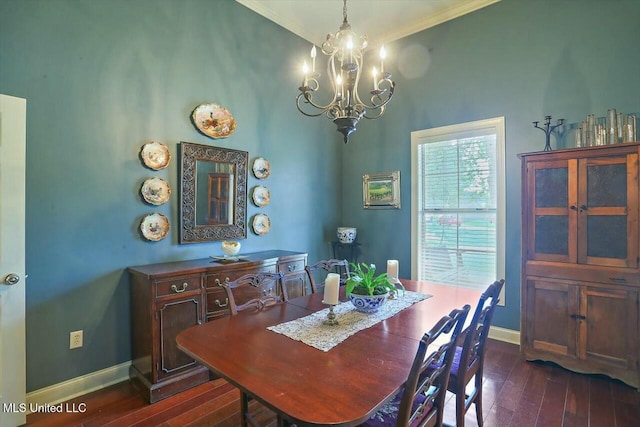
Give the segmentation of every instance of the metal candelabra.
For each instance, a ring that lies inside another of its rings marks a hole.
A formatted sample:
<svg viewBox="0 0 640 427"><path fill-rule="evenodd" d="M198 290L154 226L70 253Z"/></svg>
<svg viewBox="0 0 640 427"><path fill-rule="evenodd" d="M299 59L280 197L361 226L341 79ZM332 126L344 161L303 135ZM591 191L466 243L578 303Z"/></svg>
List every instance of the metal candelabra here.
<svg viewBox="0 0 640 427"><path fill-rule="evenodd" d="M534 127L539 129L545 132L546 138L546 142L545 146L544 151L551 151L550 140L550 136L553 131L558 127L564 125L564 119L558 119L557 124L553 126L550 124L552 116L545 116L545 120L544 127L539 126L539 121L534 121L533 123Z"/></svg>

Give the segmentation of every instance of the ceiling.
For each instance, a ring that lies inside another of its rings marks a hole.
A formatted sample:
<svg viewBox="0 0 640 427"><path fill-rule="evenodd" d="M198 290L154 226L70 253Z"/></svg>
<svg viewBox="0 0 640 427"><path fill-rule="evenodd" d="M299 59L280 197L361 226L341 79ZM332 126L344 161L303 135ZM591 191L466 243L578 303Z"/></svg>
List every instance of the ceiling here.
<svg viewBox="0 0 640 427"><path fill-rule="evenodd" d="M355 33L368 35L370 47L396 40L474 11L499 1L500 0L352 0L347 3L347 18ZM326 34L338 31L343 19L343 0L235 0L239 3L301 37L319 46L326 38Z"/></svg>

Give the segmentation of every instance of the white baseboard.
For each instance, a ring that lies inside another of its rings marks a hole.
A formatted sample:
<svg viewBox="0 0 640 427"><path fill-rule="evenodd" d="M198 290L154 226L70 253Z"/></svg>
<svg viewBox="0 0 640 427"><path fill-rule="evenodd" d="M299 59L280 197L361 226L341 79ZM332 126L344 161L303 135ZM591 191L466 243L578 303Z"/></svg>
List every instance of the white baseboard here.
<svg viewBox="0 0 640 427"><path fill-rule="evenodd" d="M520 331L513 330L494 326L491 326L489 332L489 338L517 345L520 346Z"/></svg>
<svg viewBox="0 0 640 427"><path fill-rule="evenodd" d="M26 394L27 408L39 405L54 405L74 398L109 386L124 381L128 380L131 361L107 368L37 390Z"/></svg>

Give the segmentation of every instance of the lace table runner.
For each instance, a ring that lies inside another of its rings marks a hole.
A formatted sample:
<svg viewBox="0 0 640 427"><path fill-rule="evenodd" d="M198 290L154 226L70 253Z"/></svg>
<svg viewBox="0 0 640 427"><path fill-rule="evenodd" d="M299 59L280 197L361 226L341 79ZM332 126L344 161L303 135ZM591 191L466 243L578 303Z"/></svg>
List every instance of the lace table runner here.
<svg viewBox="0 0 640 427"><path fill-rule="evenodd" d="M410 291L405 291L403 295L397 299L389 299L376 313L364 313L356 311L353 305L350 301L340 303L333 308L339 325L330 326L322 324L327 318L328 308L304 317L266 328L326 352L343 341L350 336L356 333L392 316L413 304L431 297L431 295Z"/></svg>

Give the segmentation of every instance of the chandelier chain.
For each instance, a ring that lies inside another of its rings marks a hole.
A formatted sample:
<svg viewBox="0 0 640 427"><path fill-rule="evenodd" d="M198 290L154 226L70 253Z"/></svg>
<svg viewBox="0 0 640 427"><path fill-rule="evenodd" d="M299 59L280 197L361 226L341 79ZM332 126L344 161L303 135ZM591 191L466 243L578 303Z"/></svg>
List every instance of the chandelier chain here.
<svg viewBox="0 0 640 427"><path fill-rule="evenodd" d="M347 0L344 0L343 5L343 23L347 23L348 22L347 15Z"/></svg>

